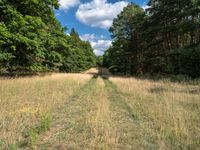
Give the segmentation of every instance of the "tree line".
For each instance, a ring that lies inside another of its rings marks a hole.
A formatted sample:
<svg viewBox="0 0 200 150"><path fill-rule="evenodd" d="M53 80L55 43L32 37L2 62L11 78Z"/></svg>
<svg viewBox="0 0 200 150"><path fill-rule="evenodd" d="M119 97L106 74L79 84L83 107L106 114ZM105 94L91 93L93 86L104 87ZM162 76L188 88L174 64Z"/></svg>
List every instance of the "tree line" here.
<svg viewBox="0 0 200 150"><path fill-rule="evenodd" d="M70 35L65 34L66 27L62 27L55 17L54 10L59 9L59 5L58 0L0 0L0 72L8 72L8 73L25 71L26 72L42 72L51 71L74 72L79 72L87 69L96 65L96 58L93 52L93 50L89 42L82 41L77 33L73 28Z"/></svg>
<svg viewBox="0 0 200 150"><path fill-rule="evenodd" d="M130 4L114 19L112 27L109 29L112 35L113 41L112 45L104 55L103 60L103 65L109 68L113 72L120 72L126 74L138 75L149 74L172 74L176 75L181 74L188 75L192 77L200 77L200 0L150 0L148 3L148 7L146 10L135 4Z"/></svg>

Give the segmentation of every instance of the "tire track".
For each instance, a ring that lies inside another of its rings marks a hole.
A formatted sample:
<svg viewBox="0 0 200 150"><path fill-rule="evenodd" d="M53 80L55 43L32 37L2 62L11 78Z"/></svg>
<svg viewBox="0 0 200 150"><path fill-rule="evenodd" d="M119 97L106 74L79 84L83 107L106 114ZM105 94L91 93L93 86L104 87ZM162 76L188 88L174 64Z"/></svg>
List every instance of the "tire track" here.
<svg viewBox="0 0 200 150"><path fill-rule="evenodd" d="M91 104L89 97L95 91L96 85L96 78L94 78L89 81L82 87L74 93L74 94L67 103L63 107L58 110L56 110L53 116L53 122L51 127L50 130L40 137L40 139L37 145L37 149L44 149L53 150L60 149L58 150L73 149L81 149L87 146L89 142L91 133L91 128L87 123L87 115L90 111L92 102Z"/></svg>
<svg viewBox="0 0 200 150"><path fill-rule="evenodd" d="M124 149L128 150L139 149L146 149L141 147L141 140L145 133L144 134L140 127L138 122L138 118L135 116L133 111L131 107L123 98L120 92L117 88L109 79L104 77L104 82L106 86L105 87L110 104L111 117L113 124L115 124L117 128L117 133L119 137L119 141L117 149Z"/></svg>
<svg viewBox="0 0 200 150"><path fill-rule="evenodd" d="M111 116L111 112L109 108L110 104L110 101L106 98L108 98L106 94L105 88L105 84L102 78L98 78L98 80L97 82L99 86L98 94L96 98L97 98L95 106L93 111L91 111L89 117L88 115L89 120L89 124L91 124L92 129L93 137L91 141L91 147L90 145L89 149L94 149L113 150L117 149L117 147L119 140L117 133L117 130L115 126L112 121Z"/></svg>

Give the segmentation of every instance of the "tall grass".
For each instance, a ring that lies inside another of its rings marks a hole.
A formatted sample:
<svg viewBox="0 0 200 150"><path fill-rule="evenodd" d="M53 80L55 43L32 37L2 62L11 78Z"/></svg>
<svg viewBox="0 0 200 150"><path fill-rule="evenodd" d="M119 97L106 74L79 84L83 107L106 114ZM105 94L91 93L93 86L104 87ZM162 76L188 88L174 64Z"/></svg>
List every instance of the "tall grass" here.
<svg viewBox="0 0 200 150"><path fill-rule="evenodd" d="M43 77L33 77L10 79L0 79L0 124L0 147L8 148L17 142L23 141L23 132L36 126L42 122L42 117L49 113L58 109L65 103L73 92L78 89L91 78L91 75L81 74L54 74L49 76Z"/></svg>
<svg viewBox="0 0 200 150"><path fill-rule="evenodd" d="M180 149L198 149L200 145L200 81L177 82L173 82L169 80L163 80L155 81L146 79L142 79L119 77L109 77L108 73L105 75L102 71L103 77L98 77L96 69L92 69L80 74L55 74L44 77L31 77L11 79L0 79L0 149L16 149L20 146L28 147L34 149L105 149L109 150L124 149L129 150L136 149L159 149L163 150Z"/></svg>
<svg viewBox="0 0 200 150"><path fill-rule="evenodd" d="M124 100L132 109L133 114L136 118L138 131L134 133L136 138L138 135L140 140L135 142L135 144L138 144L145 149L150 149L148 148L157 149L198 149L200 146L200 83L199 81L187 83L176 83L166 80L157 81L134 79L136 78L114 78L114 77L110 79L113 83L117 85L119 91L121 91L120 95L122 96Z"/></svg>
<svg viewBox="0 0 200 150"><path fill-rule="evenodd" d="M96 92L94 96L96 97L94 102L93 104L93 108L90 112L87 118L88 123L90 124L93 135L92 139L90 143L90 148L88 149L99 149L108 150L117 149L119 141L119 138L116 127L111 117L112 112L111 111L109 107L111 105L109 100L108 99L107 92L105 86L105 84L101 78L98 78L97 81L97 85L98 90L96 90Z"/></svg>

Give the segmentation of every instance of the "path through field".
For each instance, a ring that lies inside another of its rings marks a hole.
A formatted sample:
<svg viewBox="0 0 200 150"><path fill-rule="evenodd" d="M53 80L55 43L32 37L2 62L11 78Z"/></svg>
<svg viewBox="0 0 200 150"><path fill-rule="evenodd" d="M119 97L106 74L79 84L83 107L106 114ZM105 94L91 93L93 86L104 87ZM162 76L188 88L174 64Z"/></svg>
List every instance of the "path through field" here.
<svg viewBox="0 0 200 150"><path fill-rule="evenodd" d="M141 79L122 77L112 77L105 69L98 72L94 69L81 74L56 74L51 76L38 78L26 78L10 80L4 79L0 81L1 86L0 91L0 104L5 107L0 107L0 111L3 112L0 116L0 149L18 149L27 150L31 149L44 150L125 150L158 149L164 150L179 149L198 149L200 145L200 86L199 81L184 83L176 83L166 80L156 81L145 79ZM50 110L50 117L47 115ZM44 113L46 117L42 117Z"/></svg>
<svg viewBox="0 0 200 150"><path fill-rule="evenodd" d="M128 149L137 148L138 145L133 143L132 139L135 138L137 140L138 137L133 137L131 132L139 132L135 124L134 117L132 113L129 105L122 99L117 91L117 89L111 81L104 79L100 76L94 75L94 77L90 80L82 87L77 91L74 94L65 104L62 109L56 110L53 117L54 119L52 125L49 131L42 135L40 137L37 147L39 149L64 149L105 149L109 150L114 149Z"/></svg>

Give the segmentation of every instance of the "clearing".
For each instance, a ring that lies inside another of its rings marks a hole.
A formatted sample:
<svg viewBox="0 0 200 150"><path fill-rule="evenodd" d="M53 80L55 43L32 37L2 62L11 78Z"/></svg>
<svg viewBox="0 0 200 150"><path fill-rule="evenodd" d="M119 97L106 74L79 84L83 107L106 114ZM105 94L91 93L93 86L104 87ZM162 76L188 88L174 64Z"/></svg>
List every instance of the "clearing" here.
<svg viewBox="0 0 200 150"><path fill-rule="evenodd" d="M179 149L198 149L200 146L200 81L181 82L181 83L164 80L154 81L152 80L110 76L103 70L103 77L97 75L99 71L92 69L82 74L54 74L42 77L31 77L12 79L8 79L4 78L0 79L0 149L37 149L41 150L90 149L114 150L121 149L129 150L136 149L160 149L164 150Z"/></svg>

